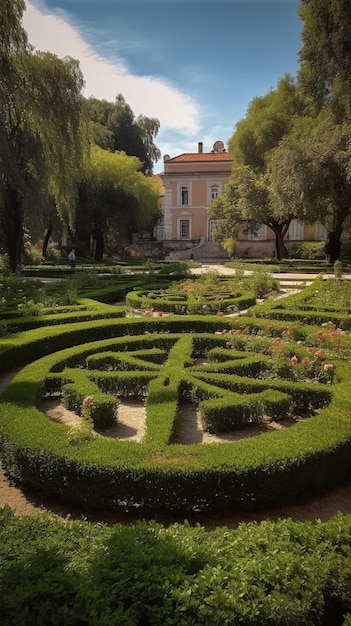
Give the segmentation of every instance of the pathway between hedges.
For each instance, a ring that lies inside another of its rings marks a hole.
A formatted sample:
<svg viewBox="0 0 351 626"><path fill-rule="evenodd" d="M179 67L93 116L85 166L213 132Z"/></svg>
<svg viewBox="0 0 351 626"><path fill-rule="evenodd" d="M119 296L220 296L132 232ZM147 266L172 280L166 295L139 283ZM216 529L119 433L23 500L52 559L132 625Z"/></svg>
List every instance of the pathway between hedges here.
<svg viewBox="0 0 351 626"><path fill-rule="evenodd" d="M209 529L219 526L235 527L241 522L255 521L259 522L265 519L291 518L296 521L314 521L318 519L326 521L339 512L346 514L351 514L351 476L350 481L346 484L317 497L294 504L277 507L260 512L250 513L237 513L227 512L185 515L190 522L197 522ZM48 501L43 502L36 494L29 491L20 489L10 484L1 468L0 470L0 506L8 505L15 510L19 516L34 515L44 511L52 513L64 519L86 519L94 522L117 523L129 523L141 518L146 519L145 514L141 515L134 512L128 513L111 513L99 512L91 514L83 510ZM297 290L301 287L311 283L317 275L305 274L272 274L280 283L283 289L287 287L284 282L288 282L289 289ZM221 275L235 275L235 270L218 264L205 264L199 268L193 268L191 273L196 274L214 271ZM0 375L0 390L9 384L20 368L14 368ZM158 514L155 519L162 523L170 523L174 521L183 521L183 518ZM325 274L325 278L333 276ZM351 278L350 274L344 278Z"/></svg>

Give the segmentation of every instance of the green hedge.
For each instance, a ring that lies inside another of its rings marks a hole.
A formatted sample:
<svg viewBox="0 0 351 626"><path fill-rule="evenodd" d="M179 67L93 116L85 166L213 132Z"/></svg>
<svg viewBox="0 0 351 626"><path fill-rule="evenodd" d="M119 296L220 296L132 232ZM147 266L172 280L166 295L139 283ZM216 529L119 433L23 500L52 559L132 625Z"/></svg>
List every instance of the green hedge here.
<svg viewBox="0 0 351 626"><path fill-rule="evenodd" d="M238 529L218 528L212 532L198 526L172 524L166 528L154 522L111 527L79 521L60 521L46 515L18 518L6 507L0 511L0 573L1 589L0 619L3 626L20 626L24 624L93 625L124 624L134 626L145 624L177 626L211 626L215 624L258 626L262 624L296 626L304 624L341 626L351 610L350 590L351 574L351 517L338 515L327 523L296 523L291 520L267 521L257 524L241 524Z"/></svg>
<svg viewBox="0 0 351 626"><path fill-rule="evenodd" d="M254 370L251 377L220 371L225 362L213 363L214 371L193 362L198 358L223 349L227 338L222 328L252 328L256 332L283 333L287 325L265 324L256 319L171 317L162 320L121 320L70 325L51 328L44 341L38 330L12 337L12 347L7 342L9 355L18 341L18 359L33 358L35 352L49 353L61 349L25 367L2 393L0 409L1 446L4 466L12 478L41 492L89 507L128 507L136 505L151 509L187 510L229 506L239 508L259 507L320 491L338 483L349 475L351 467L350 372L345 362L336 367L336 384L324 385L268 380L256 380ZM147 387L147 434L143 444L96 437L77 446L69 445L66 425L49 422L36 407L45 392L74 384L77 370L81 378L74 388L80 404L83 394L108 394L145 396ZM270 410L275 417L283 418L291 402L304 406L313 405L318 414L294 427L235 442L206 445L196 444L186 446L172 443L179 403L188 400L192 394L205 418L215 420L210 427L218 429L220 409L224 420L234 417L226 427L231 427L246 412L247 422L256 418L260 410ZM111 358L111 352L122 358L127 368L115 372L95 370L94 358ZM255 395L254 410L247 410L247 394ZM298 334L307 337L315 330L301 327ZM93 368L80 369L88 357ZM137 371L127 371L132 364ZM150 359L144 359L150 349Z"/></svg>
<svg viewBox="0 0 351 626"><path fill-rule="evenodd" d="M266 321L246 317L236 318L219 318L211 316L175 316L173 317L140 319L136 318L120 319L106 319L67 324L64 329L59 326L40 328L3 337L0 342L0 371L4 371L9 368L21 364L27 363L35 359L60 349L90 341L92 336L97 340L119 336L135 335L140 333L163 332L189 332L201 333L222 331L223 327L235 329L245 329L249 332L258 333L269 327L271 335L280 336L287 325L280 321L267 323ZM301 339L310 333L308 326L299 326L296 332L296 338Z"/></svg>
<svg viewBox="0 0 351 626"><path fill-rule="evenodd" d="M126 296L126 301L128 305L137 310L153 309L180 314L187 314L190 306L187 297L179 293L169 293L156 289L152 291L148 290L131 291ZM201 299L204 303L206 315L218 311L227 311L231 306L238 310L243 310L256 304L256 298L252 292L239 292L232 296L225 291L217 291L209 293L201 292Z"/></svg>

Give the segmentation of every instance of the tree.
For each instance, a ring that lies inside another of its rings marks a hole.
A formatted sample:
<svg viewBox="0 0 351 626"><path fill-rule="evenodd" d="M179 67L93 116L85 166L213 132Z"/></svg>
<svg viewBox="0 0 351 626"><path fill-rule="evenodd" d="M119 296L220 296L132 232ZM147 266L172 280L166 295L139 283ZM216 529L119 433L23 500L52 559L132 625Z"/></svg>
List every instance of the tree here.
<svg viewBox="0 0 351 626"><path fill-rule="evenodd" d="M267 172L267 162L270 154L292 127L295 118L302 114L307 104L292 78L288 74L278 82L277 89L261 97L255 97L249 106L246 118L238 122L236 129L229 143L229 149L233 157L234 164L231 178L224 188L222 196L213 202L209 211L210 217L218 221L216 237L219 242L237 238L240 228L255 230L261 224L265 224L275 232L277 259L287 256L284 238L294 215L288 205L275 204L275 197L271 195L269 176Z"/></svg>
<svg viewBox="0 0 351 626"><path fill-rule="evenodd" d="M350 127L345 124L336 124L334 118L327 106L316 118L305 118L299 121L294 130L284 138L276 149L270 156L269 165L272 192L277 205L289 206L300 220L310 223L321 222L328 231L328 239L326 250L328 263L333 263L340 258L340 239L344 228L350 219L351 188L349 172L350 158Z"/></svg>
<svg viewBox="0 0 351 626"><path fill-rule="evenodd" d="M299 14L304 23L301 37L303 46L299 54L300 68L298 75L298 81L304 93L312 98L318 114L326 103L331 107L338 122L351 121L351 92L350 77L351 55L350 37L351 3L347 0L301 0Z"/></svg>
<svg viewBox="0 0 351 626"><path fill-rule="evenodd" d="M130 240L132 233L147 228L156 221L159 216L158 201L158 193L151 181L141 173L141 162L135 157L129 157L123 152L112 153L92 145L90 162L80 186L79 197L77 209L77 239L88 241L92 235L95 242L94 256L96 261L101 261L105 247L105 241L107 234L112 232L123 240Z"/></svg>
<svg viewBox="0 0 351 626"><path fill-rule="evenodd" d="M214 235L217 241L224 242L229 239L236 240L239 234L240 229L253 232L257 231L260 225L265 224L275 232L276 253L277 258L281 259L287 256L287 251L284 243L284 239L292 219L293 215L283 207L279 210L271 196L269 178L265 175L255 173L251 168L243 166L234 168L230 180L225 186L222 195L213 202L209 209L209 217L219 222Z"/></svg>
<svg viewBox="0 0 351 626"><path fill-rule="evenodd" d="M153 165L160 157L160 152L154 143L160 127L159 121L155 118L149 118L141 115L136 119L131 108L126 102L122 94L118 94L114 103L94 98L90 98L86 101L85 105L92 141L101 148L113 151L124 151L127 155L136 157L142 162L142 172L147 175L151 175L153 171Z"/></svg>
<svg viewBox="0 0 351 626"><path fill-rule="evenodd" d="M293 125L294 119L304 113L307 103L297 87L296 83L289 74L278 81L277 88L260 97L255 97L248 106L246 117L238 122L233 135L229 142L229 150L236 166L249 166L253 171L264 173L266 157L273 148L277 146L282 137L287 134Z"/></svg>
<svg viewBox="0 0 351 626"><path fill-rule="evenodd" d="M49 53L33 52L29 45L21 24L24 7L22 0L5 0L0 15L0 61L3 79L0 84L0 226L2 239L10 260L10 267L14 273L20 268L24 227L27 212L44 207L48 196L54 199L61 218L73 224L75 186L84 152L84 138L81 113L83 79L77 62L69 58L62 60Z"/></svg>

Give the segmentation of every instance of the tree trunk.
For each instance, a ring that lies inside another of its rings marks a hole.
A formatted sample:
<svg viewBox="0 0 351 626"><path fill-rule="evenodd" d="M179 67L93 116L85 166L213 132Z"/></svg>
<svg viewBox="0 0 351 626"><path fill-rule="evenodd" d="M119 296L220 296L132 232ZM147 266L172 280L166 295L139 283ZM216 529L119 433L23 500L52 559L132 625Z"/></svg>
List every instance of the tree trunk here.
<svg viewBox="0 0 351 626"><path fill-rule="evenodd" d="M104 250L104 242L103 233L100 227L96 227L95 230L95 253L94 260L97 261L102 261Z"/></svg>
<svg viewBox="0 0 351 626"><path fill-rule="evenodd" d="M46 258L48 245L53 229L53 225L51 224L49 224L43 243L42 252L42 256L45 260Z"/></svg>
<svg viewBox="0 0 351 626"><path fill-rule="evenodd" d="M288 258L288 252L284 242L284 238L282 234L281 229L277 228L274 229L275 237L275 241L276 257L278 260L282 260L284 258Z"/></svg>
<svg viewBox="0 0 351 626"><path fill-rule="evenodd" d="M340 260L341 252L341 242L340 240L342 232L342 229L336 229L328 234L328 237L325 246L326 259L327 263L333 265L335 262Z"/></svg>
<svg viewBox="0 0 351 626"><path fill-rule="evenodd" d="M20 273L22 259L23 229L23 207L17 191L11 188L7 187L5 191L4 198L6 215L3 226L5 234L5 240L6 250L9 256L10 268L11 272L16 273Z"/></svg>

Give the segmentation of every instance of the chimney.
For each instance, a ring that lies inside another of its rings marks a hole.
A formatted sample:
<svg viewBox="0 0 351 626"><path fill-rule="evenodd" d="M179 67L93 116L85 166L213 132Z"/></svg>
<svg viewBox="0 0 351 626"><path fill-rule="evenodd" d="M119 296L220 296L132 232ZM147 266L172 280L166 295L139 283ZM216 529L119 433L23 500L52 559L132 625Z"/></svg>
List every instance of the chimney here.
<svg viewBox="0 0 351 626"><path fill-rule="evenodd" d="M198 153L201 154L203 153L203 144L202 142L198 142Z"/></svg>

